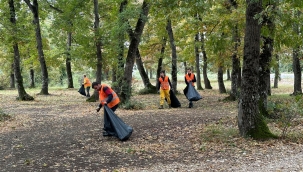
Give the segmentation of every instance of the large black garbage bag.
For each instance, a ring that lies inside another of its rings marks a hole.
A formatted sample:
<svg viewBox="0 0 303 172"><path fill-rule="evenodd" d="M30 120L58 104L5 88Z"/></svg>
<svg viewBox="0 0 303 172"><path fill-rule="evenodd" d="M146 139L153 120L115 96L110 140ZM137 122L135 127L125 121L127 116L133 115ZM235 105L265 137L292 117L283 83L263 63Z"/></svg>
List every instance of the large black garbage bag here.
<svg viewBox="0 0 303 172"><path fill-rule="evenodd" d="M170 90L170 97L171 103L171 107L176 108L181 107L181 105L179 101L172 90ZM165 100L167 101L166 98Z"/></svg>
<svg viewBox="0 0 303 172"><path fill-rule="evenodd" d="M106 104L104 107L104 130L109 134L117 137L118 138L122 141L124 141L128 139L131 135L133 130L133 128L124 123Z"/></svg>
<svg viewBox="0 0 303 172"><path fill-rule="evenodd" d="M190 82L183 91L185 95L189 101L197 101L201 99L202 99L202 97L192 85Z"/></svg>
<svg viewBox="0 0 303 172"><path fill-rule="evenodd" d="M78 91L80 94L86 96L84 85L82 85Z"/></svg>

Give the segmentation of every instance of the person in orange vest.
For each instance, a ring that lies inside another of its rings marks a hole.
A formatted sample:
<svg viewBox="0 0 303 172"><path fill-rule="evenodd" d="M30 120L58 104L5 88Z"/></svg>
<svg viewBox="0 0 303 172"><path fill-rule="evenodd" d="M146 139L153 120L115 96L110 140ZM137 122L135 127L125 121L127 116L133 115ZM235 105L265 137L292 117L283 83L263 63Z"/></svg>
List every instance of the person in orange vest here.
<svg viewBox="0 0 303 172"><path fill-rule="evenodd" d="M99 92L99 97L100 103L97 109L96 109L98 113L102 107L102 106L107 105L113 112L117 109L120 102L120 100L116 93L115 93L111 87L105 84L100 84L96 82L93 82L91 87ZM106 131L110 128L110 122L107 120L109 119L104 118L104 126L103 131L104 129L103 136L110 136L110 134Z"/></svg>
<svg viewBox="0 0 303 172"><path fill-rule="evenodd" d="M85 76L87 75L84 75L84 79L83 84L86 91L86 96L89 97L90 97L89 91L90 89L91 84L90 80Z"/></svg>
<svg viewBox="0 0 303 172"><path fill-rule="evenodd" d="M170 89L172 89L171 83L169 77L165 75L165 71L161 71L160 74L159 80L158 91L160 88L160 105L159 109L163 109L164 102L165 98L166 98L169 108L171 108L170 92L169 94Z"/></svg>
<svg viewBox="0 0 303 172"><path fill-rule="evenodd" d="M188 68L187 70L187 74L185 74L185 81L186 85L190 84L191 83L194 87L195 85L194 83L196 82L196 78L194 74L192 72L191 68ZM189 105L188 108L192 108L193 106L193 105L192 101L189 101Z"/></svg>

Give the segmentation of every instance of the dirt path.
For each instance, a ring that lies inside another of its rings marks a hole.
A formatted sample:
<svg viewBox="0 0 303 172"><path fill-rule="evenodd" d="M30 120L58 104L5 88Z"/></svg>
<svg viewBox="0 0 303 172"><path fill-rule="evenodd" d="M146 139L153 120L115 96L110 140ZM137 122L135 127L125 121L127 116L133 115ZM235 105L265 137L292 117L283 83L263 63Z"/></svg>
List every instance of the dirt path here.
<svg viewBox="0 0 303 172"><path fill-rule="evenodd" d="M6 122L0 126L0 171L133 171L262 171L266 168L266 171L294 171L302 170L302 145L285 143L278 141L271 141L264 144L240 138L231 138L224 142L213 143L209 141L206 145L201 136L202 131L210 125L217 124L228 127L235 127L236 103L217 102L225 95L219 95L212 91L203 91L204 99L194 104L195 108L189 109L185 107L187 103L183 95L178 95L183 108L158 110L158 95L138 96L133 98L148 106L143 110L124 110L120 108L116 112L125 122L135 129L129 141L121 142L115 138L102 136L103 116L95 112L96 103L88 103L74 90L60 90L55 92L50 96L36 96L34 102L16 102L10 93L0 92L1 102L1 107L5 112L14 115L14 120ZM230 139L236 142L231 144Z"/></svg>

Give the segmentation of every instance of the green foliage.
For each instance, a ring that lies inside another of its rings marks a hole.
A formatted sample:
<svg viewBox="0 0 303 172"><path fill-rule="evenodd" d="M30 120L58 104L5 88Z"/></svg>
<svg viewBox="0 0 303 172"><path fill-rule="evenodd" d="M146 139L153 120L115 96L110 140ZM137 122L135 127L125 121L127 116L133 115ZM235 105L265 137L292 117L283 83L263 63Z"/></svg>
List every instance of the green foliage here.
<svg viewBox="0 0 303 172"><path fill-rule="evenodd" d="M151 87L147 87L140 90L138 92L139 95L150 94L156 94L157 92L157 90L155 86L149 86Z"/></svg>
<svg viewBox="0 0 303 172"><path fill-rule="evenodd" d="M134 100L130 100L122 104L122 108L126 109L127 110L140 110L145 108L145 105L142 103Z"/></svg>
<svg viewBox="0 0 303 172"><path fill-rule="evenodd" d="M5 113L4 113L2 109L0 109L0 122L1 122L11 119L11 116Z"/></svg>
<svg viewBox="0 0 303 172"><path fill-rule="evenodd" d="M274 119L273 121L277 123L278 128L282 131L281 134L281 138L285 138L288 134L289 128L295 126L296 124L296 119L303 116L303 100L302 95L298 95L293 99L286 99L280 100L273 102L269 102L268 105L269 118Z"/></svg>

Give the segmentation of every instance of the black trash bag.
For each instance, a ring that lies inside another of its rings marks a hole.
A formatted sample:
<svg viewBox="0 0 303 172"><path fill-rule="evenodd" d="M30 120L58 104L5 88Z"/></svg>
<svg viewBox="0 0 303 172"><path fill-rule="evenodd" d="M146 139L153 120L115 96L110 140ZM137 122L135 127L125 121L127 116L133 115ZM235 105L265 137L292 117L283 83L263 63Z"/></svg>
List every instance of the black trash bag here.
<svg viewBox="0 0 303 172"><path fill-rule="evenodd" d="M108 134L116 137L123 141L127 140L131 135L133 130L133 128L124 123L106 104L104 107L104 129Z"/></svg>
<svg viewBox="0 0 303 172"><path fill-rule="evenodd" d="M78 91L80 94L86 96L84 85L82 85Z"/></svg>
<svg viewBox="0 0 303 172"><path fill-rule="evenodd" d="M181 105L179 101L172 90L170 90L170 92L168 93L170 93L171 107L176 108L181 107ZM167 101L166 97L165 100Z"/></svg>
<svg viewBox="0 0 303 172"><path fill-rule="evenodd" d="M201 99L202 99L202 97L192 85L190 82L185 88L183 91L185 95L189 101L197 101Z"/></svg>

